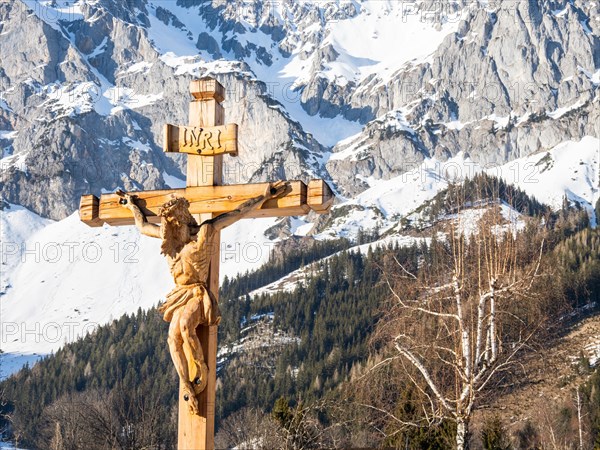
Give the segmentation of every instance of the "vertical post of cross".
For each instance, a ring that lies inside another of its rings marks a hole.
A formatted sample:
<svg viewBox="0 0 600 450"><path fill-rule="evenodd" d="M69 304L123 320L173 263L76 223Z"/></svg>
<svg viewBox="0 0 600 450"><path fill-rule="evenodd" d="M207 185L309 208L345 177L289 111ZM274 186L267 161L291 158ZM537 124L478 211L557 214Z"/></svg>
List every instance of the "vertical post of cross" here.
<svg viewBox="0 0 600 450"><path fill-rule="evenodd" d="M181 384L179 390L179 408L178 449L187 450L214 449L214 434L216 379L217 326L207 326L201 325L196 330L203 349L205 361L208 367L208 382L206 388L200 395L198 401L201 415L193 415L188 412L186 401L182 401L183 394ZM190 104L189 117L189 125L199 127L215 126L224 124L224 109L221 104L224 99L224 87L217 81L210 78L204 78L190 82L190 91L194 99ZM188 155L186 187L222 185L223 163L223 155L211 156ZM216 235L214 241L214 246L211 250L211 255L208 284L210 291L218 298L219 286L220 236ZM212 213L195 215L195 219L200 223L205 220L212 218Z"/></svg>

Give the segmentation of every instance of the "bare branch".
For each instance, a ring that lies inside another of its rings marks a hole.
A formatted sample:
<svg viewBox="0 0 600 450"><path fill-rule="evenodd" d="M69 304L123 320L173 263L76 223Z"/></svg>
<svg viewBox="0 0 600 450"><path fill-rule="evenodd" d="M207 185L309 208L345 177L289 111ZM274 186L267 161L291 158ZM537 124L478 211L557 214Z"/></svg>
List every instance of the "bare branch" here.
<svg viewBox="0 0 600 450"><path fill-rule="evenodd" d="M454 411L455 409L450 403L440 392L438 388L433 381L428 371L424 366L419 359L414 356L409 350L404 348L397 342L396 342L395 346L397 350L411 362L419 371L422 375L429 387L436 397L443 405L448 411Z"/></svg>

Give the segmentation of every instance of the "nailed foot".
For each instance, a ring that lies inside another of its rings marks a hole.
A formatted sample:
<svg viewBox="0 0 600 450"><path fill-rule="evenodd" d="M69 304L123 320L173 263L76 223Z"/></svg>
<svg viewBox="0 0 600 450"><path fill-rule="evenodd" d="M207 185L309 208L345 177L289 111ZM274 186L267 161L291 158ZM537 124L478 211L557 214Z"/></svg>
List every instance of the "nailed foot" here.
<svg viewBox="0 0 600 450"><path fill-rule="evenodd" d="M196 376L192 383L195 391L196 395L200 394L206 387L208 379L208 370L207 366L204 362L198 363L198 376Z"/></svg>
<svg viewBox="0 0 600 450"><path fill-rule="evenodd" d="M199 415L198 401L196 397L192 383L185 383L182 390L183 392L183 398L187 403L190 414L195 415Z"/></svg>

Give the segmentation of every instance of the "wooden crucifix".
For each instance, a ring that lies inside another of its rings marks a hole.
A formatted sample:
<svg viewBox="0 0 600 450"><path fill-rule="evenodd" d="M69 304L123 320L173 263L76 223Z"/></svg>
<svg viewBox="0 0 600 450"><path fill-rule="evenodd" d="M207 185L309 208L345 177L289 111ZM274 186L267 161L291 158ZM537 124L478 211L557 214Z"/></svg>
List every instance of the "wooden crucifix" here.
<svg viewBox="0 0 600 450"><path fill-rule="evenodd" d="M125 193L105 194L98 198L92 195L83 196L80 205L80 219L91 226L136 224L142 233L162 239L161 251L167 258L176 286L160 309L169 323L169 345L173 361L180 378L179 399L178 449L214 449L214 418L216 378L217 326L220 321L218 303L220 244L220 230L240 219L251 217L274 217L303 215L312 210L321 213L327 213L334 199L332 191L324 180L312 180L307 185L301 181L289 181L222 186L223 154L237 155L237 124L224 125L224 87L214 79L205 78L191 82L190 90L194 100L190 102L189 126L166 125L164 131L164 151L188 153L186 188Z"/></svg>

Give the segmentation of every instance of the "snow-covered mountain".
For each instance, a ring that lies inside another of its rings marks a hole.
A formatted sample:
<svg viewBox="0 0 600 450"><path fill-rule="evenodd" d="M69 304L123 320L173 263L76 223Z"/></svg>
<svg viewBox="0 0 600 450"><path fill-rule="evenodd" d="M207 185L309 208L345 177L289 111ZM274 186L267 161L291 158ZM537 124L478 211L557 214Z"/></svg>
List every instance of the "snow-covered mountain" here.
<svg viewBox="0 0 600 450"><path fill-rule="evenodd" d="M359 230L393 231L401 217L416 218L418 207L452 182L481 171L498 175L552 206L560 207L564 195L588 209L593 221L599 196L600 125L600 5L582 0L491 2L384 1L380 0L250 2L183 0L20 0L0 3L0 172L2 263L0 307L4 375L33 359L124 313L155 305L172 286L156 242L139 236L133 228L90 229L79 222L76 212L80 194L182 186L185 156L165 156L160 147L163 123L187 123L188 80L205 75L215 76L226 88L226 120L240 124L240 157L227 159L226 183L320 177L329 179L339 196L330 216L244 221L224 233L221 276L231 276L264 263L277 241L293 235L326 239L340 237L355 238Z"/></svg>

